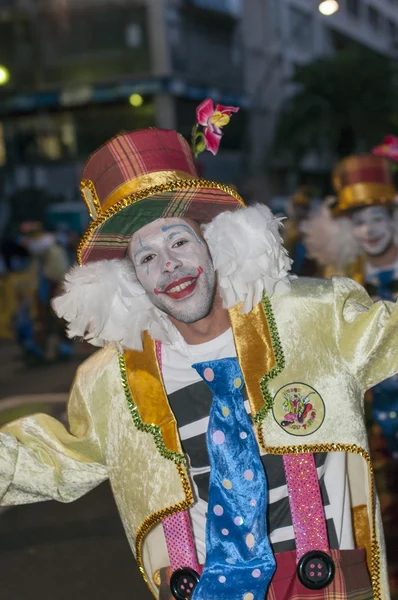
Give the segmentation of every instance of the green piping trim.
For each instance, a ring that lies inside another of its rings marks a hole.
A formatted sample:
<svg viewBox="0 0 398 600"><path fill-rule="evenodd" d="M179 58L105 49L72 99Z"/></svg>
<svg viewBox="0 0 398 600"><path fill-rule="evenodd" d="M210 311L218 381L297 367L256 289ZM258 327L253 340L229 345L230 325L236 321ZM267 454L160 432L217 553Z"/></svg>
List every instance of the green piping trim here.
<svg viewBox="0 0 398 600"><path fill-rule="evenodd" d="M177 464L182 464L186 466L186 461L185 456L177 452L169 450L165 445L160 427L156 425L144 423L141 418L137 407L134 401L128 381L127 376L127 370L124 355L119 352L119 364L122 382L129 410L133 419L134 424L139 431L152 434L154 438L156 447L162 457L172 461Z"/></svg>
<svg viewBox="0 0 398 600"><path fill-rule="evenodd" d="M274 378L281 373L285 366L285 359L283 351L271 304L269 297L264 295L262 299L262 305L265 312L270 332L271 340L276 362L276 365L267 373L261 378L260 383L261 392L264 399L264 404L260 411L257 412L253 419L256 424L260 424L273 406L273 399L268 388L268 381Z"/></svg>

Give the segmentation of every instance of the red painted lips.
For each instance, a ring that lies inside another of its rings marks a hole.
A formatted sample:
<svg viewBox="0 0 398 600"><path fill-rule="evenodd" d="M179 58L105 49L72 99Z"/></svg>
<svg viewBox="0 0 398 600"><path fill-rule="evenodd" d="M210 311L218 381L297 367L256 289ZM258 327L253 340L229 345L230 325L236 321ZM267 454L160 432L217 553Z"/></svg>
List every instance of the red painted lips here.
<svg viewBox="0 0 398 600"><path fill-rule="evenodd" d="M192 294L196 287L198 280L199 276L203 273L202 267L198 267L198 275L195 277L184 277L171 283L162 291L155 288L154 292L156 295L163 294L174 300L179 300L184 298Z"/></svg>

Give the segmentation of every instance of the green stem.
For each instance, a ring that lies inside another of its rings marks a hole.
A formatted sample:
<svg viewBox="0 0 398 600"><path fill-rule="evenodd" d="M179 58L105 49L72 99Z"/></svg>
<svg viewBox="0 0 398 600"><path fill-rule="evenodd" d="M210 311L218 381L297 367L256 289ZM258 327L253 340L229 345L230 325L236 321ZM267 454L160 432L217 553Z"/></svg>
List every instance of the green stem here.
<svg viewBox="0 0 398 600"><path fill-rule="evenodd" d="M193 127L191 134L191 146L192 152L195 158L196 158L196 141L198 126L198 124L195 124Z"/></svg>

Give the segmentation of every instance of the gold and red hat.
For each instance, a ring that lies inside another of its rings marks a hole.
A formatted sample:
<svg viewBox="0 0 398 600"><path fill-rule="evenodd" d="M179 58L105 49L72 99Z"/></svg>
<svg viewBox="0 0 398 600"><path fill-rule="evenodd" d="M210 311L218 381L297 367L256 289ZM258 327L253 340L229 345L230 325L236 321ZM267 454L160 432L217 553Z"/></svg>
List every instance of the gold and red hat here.
<svg viewBox="0 0 398 600"><path fill-rule="evenodd" d="M333 171L332 178L333 185L337 195L337 202L333 208L333 214L337 216L361 208L372 205L387 205L392 204L397 193L393 183L392 172L388 160L383 157L367 154L350 156L342 160Z"/></svg>
<svg viewBox="0 0 398 600"><path fill-rule="evenodd" d="M158 218L175 217L191 218L206 224L223 211L234 211L246 206L236 191L224 184L199 178L190 147L184 138L175 131L152 128L118 135L106 143L90 156L85 166L81 183L81 193L93 220L84 235L78 249L78 260L80 264L105 259L124 258L129 241L134 232Z"/></svg>

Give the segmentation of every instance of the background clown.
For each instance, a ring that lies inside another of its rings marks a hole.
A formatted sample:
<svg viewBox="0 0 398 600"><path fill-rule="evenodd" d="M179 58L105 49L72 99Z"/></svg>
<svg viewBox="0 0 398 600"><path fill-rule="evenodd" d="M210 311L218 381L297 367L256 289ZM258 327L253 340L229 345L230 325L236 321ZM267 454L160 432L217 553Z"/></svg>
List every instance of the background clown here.
<svg viewBox="0 0 398 600"><path fill-rule="evenodd" d="M337 195L336 199L328 200L320 213L305 223L303 229L306 234L305 239L310 255L325 267L324 273L327 278L335 273L348 275L363 285L373 299L396 301L398 294L398 208L396 204L396 190L393 183L391 168L387 159L379 156L369 155L359 155L344 159L336 168L333 174L333 182ZM373 388L373 417L375 422L380 425L391 455L398 459L398 378L394 377Z"/></svg>

